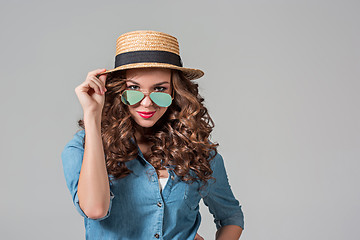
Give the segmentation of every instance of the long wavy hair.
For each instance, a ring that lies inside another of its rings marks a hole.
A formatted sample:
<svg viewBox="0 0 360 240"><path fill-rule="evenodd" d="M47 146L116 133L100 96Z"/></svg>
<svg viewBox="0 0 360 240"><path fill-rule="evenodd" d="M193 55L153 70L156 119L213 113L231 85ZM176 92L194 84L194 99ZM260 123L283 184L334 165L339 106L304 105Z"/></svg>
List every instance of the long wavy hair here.
<svg viewBox="0 0 360 240"><path fill-rule="evenodd" d="M152 144L151 151L146 160L153 166L158 174L160 169L166 166L184 181L188 183L199 180L206 184L211 177L212 171L210 167L210 161L214 158L217 153L218 143L213 143L208 140L214 126L214 123L209 114L207 109L203 104L204 99L199 95L198 88L198 84L185 78L181 72L177 70L171 70L171 82L174 100L165 113L151 129L151 133L149 133L144 137ZM126 88L125 71L118 71L113 73L108 74L106 82L106 90L105 101L102 113L101 128L101 132L108 174L112 174L116 180L125 177L132 172L124 163L137 157L138 153L138 149L134 135L137 123L133 120L127 106L121 102L121 94ZM77 124L84 130L84 122L81 118Z"/></svg>

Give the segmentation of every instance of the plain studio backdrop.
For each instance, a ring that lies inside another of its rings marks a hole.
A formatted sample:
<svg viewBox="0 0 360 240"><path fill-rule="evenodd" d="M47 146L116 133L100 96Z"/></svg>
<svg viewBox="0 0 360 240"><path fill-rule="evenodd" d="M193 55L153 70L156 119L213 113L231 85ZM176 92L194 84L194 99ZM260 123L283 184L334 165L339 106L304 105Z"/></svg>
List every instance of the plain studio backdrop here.
<svg viewBox="0 0 360 240"><path fill-rule="evenodd" d="M88 72L98 68L112 69L114 65L116 38L123 33L135 30L158 30L178 37L184 66L202 69L206 73L198 82L207 107L215 123L212 140L220 144L219 152L223 155L232 191L241 204L245 217L245 228L241 239L250 240L359 239L360 193L360 113L360 63L360 1L309 1L153 1L24 1L2 1L0 6L1 44L1 166L0 239L85 239L85 231L82 218L75 209L65 182L60 155L65 145L78 129L76 121L82 117L82 109L74 90L85 78ZM198 233L206 239L213 239L216 231L212 216L201 200L202 222Z"/></svg>

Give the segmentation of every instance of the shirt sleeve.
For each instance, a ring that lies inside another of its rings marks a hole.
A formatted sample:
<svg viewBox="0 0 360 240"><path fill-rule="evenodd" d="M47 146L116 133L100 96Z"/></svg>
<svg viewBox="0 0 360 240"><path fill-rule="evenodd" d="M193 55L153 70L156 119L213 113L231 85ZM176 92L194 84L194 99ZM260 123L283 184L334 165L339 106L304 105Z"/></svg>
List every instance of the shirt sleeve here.
<svg viewBox="0 0 360 240"><path fill-rule="evenodd" d="M72 197L73 204L74 204L77 211L85 218L92 219L88 217L80 207L79 202L77 191L78 189L78 183L83 157L84 152L83 143L85 132L85 130L82 130L74 134L73 138L66 144L61 154L63 169L66 182L68 188ZM108 217L109 217L111 209L112 204L112 200L114 196L113 192L110 189L110 203L109 208L107 213L105 217L94 219L92 220L100 221Z"/></svg>
<svg viewBox="0 0 360 240"><path fill-rule="evenodd" d="M223 160L222 156L218 153L210 163L213 172L212 176L217 180L210 179L208 182L208 185L205 192L206 194L203 198L204 204L208 206L210 213L213 215L217 230L218 229L226 225L235 225L239 226L244 230L244 218L242 210L238 200L234 196L229 183Z"/></svg>

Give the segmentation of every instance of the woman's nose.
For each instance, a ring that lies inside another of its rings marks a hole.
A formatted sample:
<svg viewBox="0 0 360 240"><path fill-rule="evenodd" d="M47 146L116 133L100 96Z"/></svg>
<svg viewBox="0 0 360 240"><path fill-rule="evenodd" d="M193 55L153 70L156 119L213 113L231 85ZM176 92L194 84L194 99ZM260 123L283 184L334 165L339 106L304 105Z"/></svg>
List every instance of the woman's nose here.
<svg viewBox="0 0 360 240"><path fill-rule="evenodd" d="M148 107L152 105L153 104L152 100L151 100L149 95L146 95L142 101L141 100L141 105L144 107Z"/></svg>

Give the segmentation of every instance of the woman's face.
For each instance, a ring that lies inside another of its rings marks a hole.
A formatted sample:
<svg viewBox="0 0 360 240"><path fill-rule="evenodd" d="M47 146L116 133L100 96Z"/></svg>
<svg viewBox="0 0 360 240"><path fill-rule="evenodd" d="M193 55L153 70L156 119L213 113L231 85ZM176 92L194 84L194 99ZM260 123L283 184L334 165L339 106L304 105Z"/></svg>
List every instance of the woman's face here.
<svg viewBox="0 0 360 240"><path fill-rule="evenodd" d="M161 107L157 105L150 99L149 94L154 91L163 92L167 93L171 95L171 69L151 68L140 68L138 69L134 69L126 70L126 84L128 90L135 90L142 91L146 96L138 103L134 105L128 106L130 113L132 117L139 126L147 128L152 127L163 115L166 111L168 107Z"/></svg>

